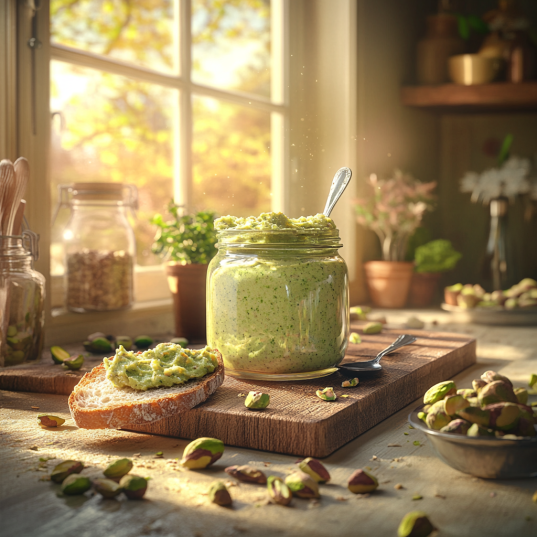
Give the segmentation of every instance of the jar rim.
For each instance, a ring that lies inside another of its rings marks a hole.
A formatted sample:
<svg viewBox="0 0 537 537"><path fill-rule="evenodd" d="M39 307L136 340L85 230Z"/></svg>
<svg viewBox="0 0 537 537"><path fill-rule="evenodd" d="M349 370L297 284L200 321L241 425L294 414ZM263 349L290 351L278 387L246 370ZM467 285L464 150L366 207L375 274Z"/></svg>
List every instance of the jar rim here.
<svg viewBox="0 0 537 537"><path fill-rule="evenodd" d="M300 248L342 248L338 228L318 230L320 229L293 229L272 229L268 230L258 229L229 229L217 231L218 242L215 247L251 247L275 249L280 249L285 247Z"/></svg>

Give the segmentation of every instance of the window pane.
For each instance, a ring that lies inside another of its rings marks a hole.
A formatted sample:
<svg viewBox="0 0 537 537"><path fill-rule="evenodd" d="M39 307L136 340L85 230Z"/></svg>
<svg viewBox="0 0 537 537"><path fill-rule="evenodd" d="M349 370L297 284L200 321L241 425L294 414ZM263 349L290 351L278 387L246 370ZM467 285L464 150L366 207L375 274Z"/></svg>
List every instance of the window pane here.
<svg viewBox="0 0 537 537"><path fill-rule="evenodd" d="M232 89L270 97L271 68L270 53L271 30L270 25L270 0L192 0L192 80L201 84L215 86L221 89Z"/></svg>
<svg viewBox="0 0 537 537"><path fill-rule="evenodd" d="M139 191L139 209L135 224L138 263L144 265L154 264L160 262L150 251L155 230L148 220L157 212L162 212L173 195L173 155L174 137L173 120L177 110L178 94L176 90L131 80L127 78L53 61L51 65L51 112L53 116L51 147L51 175L53 203L57 203L57 185L78 182L118 182L135 184ZM62 260L56 243L52 248L53 273L61 272ZM54 226L55 240L60 226Z"/></svg>
<svg viewBox="0 0 537 537"><path fill-rule="evenodd" d="M76 0L51 0L50 13L52 42L65 45L137 65L168 73L177 73L177 30L178 26L174 0Z"/></svg>
<svg viewBox="0 0 537 537"><path fill-rule="evenodd" d="M271 209L271 168L270 139L271 129L270 114L253 109L221 102L213 99L193 97L193 201L196 208L214 210L220 215L230 214L240 216L256 215Z"/></svg>

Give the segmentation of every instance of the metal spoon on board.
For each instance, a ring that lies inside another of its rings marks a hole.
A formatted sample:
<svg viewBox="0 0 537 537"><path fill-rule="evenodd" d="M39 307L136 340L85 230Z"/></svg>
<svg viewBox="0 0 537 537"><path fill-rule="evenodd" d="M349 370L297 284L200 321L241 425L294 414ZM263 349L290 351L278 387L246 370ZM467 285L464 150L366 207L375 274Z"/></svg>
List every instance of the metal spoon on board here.
<svg viewBox="0 0 537 537"><path fill-rule="evenodd" d="M325 207L323 213L325 216L329 217L335 205L341 196L350 181L353 172L348 167L341 167L336 173L333 179Z"/></svg>
<svg viewBox="0 0 537 537"><path fill-rule="evenodd" d="M415 342L417 338L411 335L403 334L398 337L390 346L383 350L372 360L360 362L353 362L341 364L337 367L344 369L350 372L361 372L380 371L382 367L379 362L386 355L402 347Z"/></svg>

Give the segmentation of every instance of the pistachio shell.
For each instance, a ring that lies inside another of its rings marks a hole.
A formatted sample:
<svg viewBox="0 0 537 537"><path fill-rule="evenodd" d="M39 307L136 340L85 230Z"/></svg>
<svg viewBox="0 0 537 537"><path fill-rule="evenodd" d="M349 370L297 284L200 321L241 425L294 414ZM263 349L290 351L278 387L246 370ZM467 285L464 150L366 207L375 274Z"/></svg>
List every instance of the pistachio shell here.
<svg viewBox="0 0 537 537"><path fill-rule="evenodd" d="M450 423L451 419L450 415L446 412L444 400L440 400L433 404L427 413L427 417L425 419L426 424L430 429L439 430Z"/></svg>
<svg viewBox="0 0 537 537"><path fill-rule="evenodd" d="M378 322L368 322L363 328L363 333L366 334L377 334L382 332L383 327L382 323Z"/></svg>
<svg viewBox="0 0 537 537"><path fill-rule="evenodd" d="M119 484L122 490L129 499L140 499L144 496L147 489L148 483L147 479L143 477L132 474L129 474L122 477Z"/></svg>
<svg viewBox="0 0 537 537"><path fill-rule="evenodd" d="M295 496L302 498L319 498L319 488L317 482L309 475L302 471L296 471L289 475L285 479L285 483Z"/></svg>
<svg viewBox="0 0 537 537"><path fill-rule="evenodd" d="M79 355L77 356L73 356L69 358L64 360L63 363L64 368L71 370L77 370L81 369L81 368L84 363L84 357L83 355Z"/></svg>
<svg viewBox="0 0 537 537"><path fill-rule="evenodd" d="M133 344L132 339L128 336L117 336L115 341L117 346L122 346L125 350L129 351L133 349Z"/></svg>
<svg viewBox="0 0 537 537"><path fill-rule="evenodd" d="M222 481L216 481L212 483L209 489L208 495L211 502L221 506L228 506L232 504L232 499L225 485Z"/></svg>
<svg viewBox="0 0 537 537"><path fill-rule="evenodd" d="M317 390L316 393L317 397L318 397L323 400L328 401L334 401L338 398L334 391L332 387L328 387L321 390Z"/></svg>
<svg viewBox="0 0 537 537"><path fill-rule="evenodd" d="M257 391L250 391L245 399L244 406L250 409L258 410L267 408L270 402L270 395Z"/></svg>
<svg viewBox="0 0 537 537"><path fill-rule="evenodd" d="M181 346L181 347L185 348L188 346L189 342L186 338L182 337L175 337L170 340L170 342Z"/></svg>
<svg viewBox="0 0 537 537"><path fill-rule="evenodd" d="M269 476L267 482L267 488L270 496L273 501L277 504L286 506L290 504L292 499L292 493L288 486L285 484L281 478L274 476Z"/></svg>
<svg viewBox="0 0 537 537"><path fill-rule="evenodd" d="M142 349L144 349L150 347L154 342L154 341L150 336L142 335L135 338L134 342L137 348Z"/></svg>
<svg viewBox="0 0 537 537"><path fill-rule="evenodd" d="M98 337L92 340L89 340L89 345L84 345L86 349L93 353L107 353L113 351L114 345L107 339L103 336L104 337Z"/></svg>
<svg viewBox="0 0 537 537"><path fill-rule="evenodd" d="M69 475L74 474L79 474L83 470L84 466L81 461L67 460L55 466L50 476L52 481L56 483L62 483Z"/></svg>
<svg viewBox="0 0 537 537"><path fill-rule="evenodd" d="M121 493L122 489L120 485L116 482L110 479L98 478L94 479L92 484L95 491L97 492L105 498L111 498L115 497Z"/></svg>
<svg viewBox="0 0 537 537"><path fill-rule="evenodd" d="M122 458L124 459L119 459L112 463L107 466L103 473L107 478L120 478L129 473L133 466L133 462L127 458Z"/></svg>
<svg viewBox="0 0 537 537"><path fill-rule="evenodd" d="M91 482L88 477L75 474L72 474L65 478L62 484L61 490L64 494L69 495L79 495L84 493L91 488Z"/></svg>
<svg viewBox="0 0 537 537"><path fill-rule="evenodd" d="M359 344L361 343L361 339L359 334L355 332L351 332L349 336L349 342L353 344Z"/></svg>
<svg viewBox="0 0 537 537"><path fill-rule="evenodd" d="M198 439L197 439L187 445L183 453L183 457L181 461L181 465L187 468L194 469L200 469L205 468L212 464L221 457L224 451L224 445L222 441L218 439L203 437Z"/></svg>
<svg viewBox="0 0 537 537"><path fill-rule="evenodd" d="M62 364L64 361L70 357L69 353L62 348L58 346L52 346L50 350L52 358L53 361L57 364Z"/></svg>
<svg viewBox="0 0 537 537"><path fill-rule="evenodd" d="M351 379L343 381L341 386L345 388L348 387L355 387L359 384L359 380L358 378L355 378Z"/></svg>
<svg viewBox="0 0 537 537"><path fill-rule="evenodd" d="M374 491L378 486L378 482L375 476L367 472L362 469L358 469L349 477L348 482L348 488L351 492L355 494L366 493Z"/></svg>
<svg viewBox="0 0 537 537"><path fill-rule="evenodd" d="M232 466L225 468L225 472L240 481L244 482L262 484L266 484L267 480L266 475L260 470L253 467L246 465L241 466Z"/></svg>
<svg viewBox="0 0 537 537"><path fill-rule="evenodd" d="M398 528L398 537L428 537L436 529L432 524L425 513L420 511L413 511L404 516Z"/></svg>
<svg viewBox="0 0 537 537"><path fill-rule="evenodd" d="M441 428L440 431L441 432L466 435L470 427L470 423L462 419L454 419L449 424Z"/></svg>
<svg viewBox="0 0 537 537"><path fill-rule="evenodd" d="M44 414L40 414L37 418L39 424L43 426L50 427L56 427L60 426L65 423L65 419L57 416Z"/></svg>
<svg viewBox="0 0 537 537"><path fill-rule="evenodd" d="M518 400L511 386L502 380L497 380L489 383L481 389L478 395L479 402L483 406L501 402L507 402L518 403Z"/></svg>
<svg viewBox="0 0 537 537"><path fill-rule="evenodd" d="M330 475L322 463L314 458L309 457L297 463L300 470L309 475L318 483L326 483L330 481Z"/></svg>
<svg viewBox="0 0 537 537"><path fill-rule="evenodd" d="M433 386L425 393L423 401L424 404L433 404L443 399L447 396L456 394L457 389L454 381L450 380L439 383Z"/></svg>

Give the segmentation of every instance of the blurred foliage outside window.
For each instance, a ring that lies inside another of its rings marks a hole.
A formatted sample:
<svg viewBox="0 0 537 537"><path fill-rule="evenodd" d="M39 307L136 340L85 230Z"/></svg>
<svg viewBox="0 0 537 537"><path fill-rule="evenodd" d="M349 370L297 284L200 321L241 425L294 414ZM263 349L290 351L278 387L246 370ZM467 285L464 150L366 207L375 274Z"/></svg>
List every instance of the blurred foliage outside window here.
<svg viewBox="0 0 537 537"><path fill-rule="evenodd" d="M51 172L53 204L57 203L57 185L77 182L92 181L134 183L139 189L140 207L135 223L139 265L153 265L162 261L150 252L155 230L148 220L156 213L164 213L180 177L174 177L177 145L180 89L94 69L52 59L51 66L51 103L52 125ZM192 73L179 74L178 61L179 41L178 2L170 0L51 0L51 42L130 64L136 68L148 69L226 91L236 91L264 98L270 97L271 66L270 61L270 0L192 0ZM248 97L242 105L197 95L194 85L190 99L193 124L191 153L193 182L189 209L245 216L270 210L271 168L271 141L270 114L248 106ZM60 244L61 218L53 231L52 274L62 273Z"/></svg>

